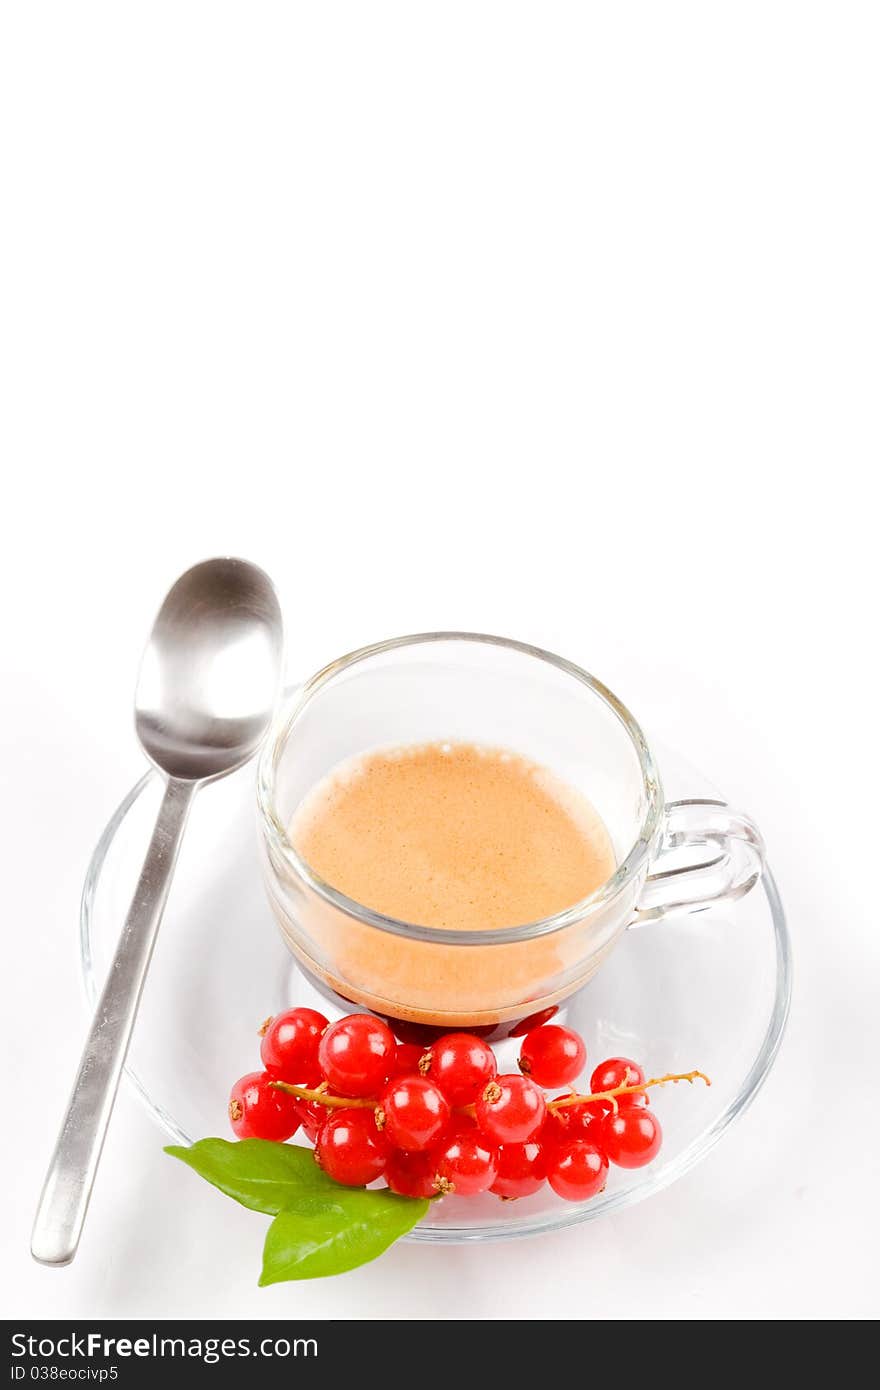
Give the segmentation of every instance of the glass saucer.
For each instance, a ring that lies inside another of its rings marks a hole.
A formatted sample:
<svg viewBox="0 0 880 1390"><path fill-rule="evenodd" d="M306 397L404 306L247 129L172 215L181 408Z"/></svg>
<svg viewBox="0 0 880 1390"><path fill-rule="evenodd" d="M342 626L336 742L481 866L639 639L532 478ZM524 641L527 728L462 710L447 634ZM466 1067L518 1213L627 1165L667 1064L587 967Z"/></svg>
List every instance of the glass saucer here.
<svg viewBox="0 0 880 1390"><path fill-rule="evenodd" d="M604 1194L584 1204L565 1203L549 1189L511 1203L486 1196L438 1202L409 1238L422 1241L498 1240L562 1228L624 1208L668 1186L700 1160L753 1099L773 1063L785 1026L791 991L790 945L782 905L769 870L761 886L733 905L707 909L629 930L593 980L564 1004L556 1018L580 1030L588 1046L589 1068L606 1055L638 1058L652 1075L700 1068L714 1083L658 1087L651 1098L664 1129L664 1146L654 1163L638 1171L612 1168ZM301 973L280 938L263 892L258 862L254 773L253 766L205 788L195 800L125 1070L128 1080L166 1135L182 1145L209 1135L231 1137L225 1108L234 1078L259 1067L258 1028L264 1017L301 1002L327 1012L327 1003ZM107 970L146 850L162 790L158 775L148 772L123 800L96 847L85 882L81 915L82 968L91 1004ZM661 750L660 763L668 799L719 796L706 779L676 756ZM515 1069L516 1039L496 1044L501 1071Z"/></svg>

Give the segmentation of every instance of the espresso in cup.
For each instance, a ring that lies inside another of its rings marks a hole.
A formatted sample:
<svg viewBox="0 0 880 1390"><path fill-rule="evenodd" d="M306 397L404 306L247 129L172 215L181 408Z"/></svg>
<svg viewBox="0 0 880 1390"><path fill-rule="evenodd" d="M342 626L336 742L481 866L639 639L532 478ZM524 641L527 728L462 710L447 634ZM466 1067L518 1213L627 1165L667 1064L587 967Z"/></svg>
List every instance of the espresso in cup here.
<svg viewBox="0 0 880 1390"><path fill-rule="evenodd" d="M380 749L343 761L307 793L291 820L290 838L298 853L325 882L357 902L388 917L428 927L467 930L494 929L542 920L586 898L613 874L616 862L610 836L599 814L583 794L544 767L511 750L458 742L436 742Z"/></svg>
<svg viewBox="0 0 880 1390"><path fill-rule="evenodd" d="M257 788L266 892L284 939L308 977L340 999L397 1020L443 1029L506 1026L555 1006L590 981L629 926L740 897L759 880L762 862L761 837L748 817L717 801L664 802L659 771L641 729L621 701L598 680L569 661L524 643L483 633L421 633L374 644L332 662L297 691L262 753Z"/></svg>

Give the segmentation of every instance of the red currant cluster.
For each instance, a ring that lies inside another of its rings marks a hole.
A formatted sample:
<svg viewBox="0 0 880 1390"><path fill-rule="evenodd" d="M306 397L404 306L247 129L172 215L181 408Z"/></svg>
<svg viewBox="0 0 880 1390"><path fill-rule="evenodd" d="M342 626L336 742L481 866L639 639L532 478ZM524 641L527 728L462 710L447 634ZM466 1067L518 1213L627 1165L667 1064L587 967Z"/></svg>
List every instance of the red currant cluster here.
<svg viewBox="0 0 880 1390"><path fill-rule="evenodd" d="M300 1128L315 1147L315 1158L328 1176L345 1185L364 1186L383 1176L391 1189L404 1196L473 1195L488 1190L507 1200L532 1194L546 1181L561 1198L580 1202L603 1191L610 1162L625 1168L637 1168L653 1160L661 1146L661 1126L649 1106L647 1087L666 1080L694 1079L700 1072L648 1081L640 1065L626 1058L609 1058L592 1071L590 1095L570 1091L549 1100L544 1093L571 1085L587 1065L583 1039L571 1029L548 1023L534 1028L522 1040L518 1073L499 1075L492 1047L475 1035L459 1031L440 1037L426 1052L414 1043L398 1042L385 1022L369 1014L352 1014L332 1024L314 1009L294 1008L266 1022L261 1043L263 1070L241 1078L232 1089L228 1112L236 1136L285 1141Z"/></svg>

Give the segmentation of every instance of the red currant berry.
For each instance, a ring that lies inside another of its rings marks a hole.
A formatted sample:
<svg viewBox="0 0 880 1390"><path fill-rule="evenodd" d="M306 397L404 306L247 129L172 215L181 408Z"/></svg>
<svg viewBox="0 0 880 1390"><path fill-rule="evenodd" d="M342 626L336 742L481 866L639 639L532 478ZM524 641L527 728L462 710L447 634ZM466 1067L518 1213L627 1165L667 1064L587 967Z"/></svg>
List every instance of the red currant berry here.
<svg viewBox="0 0 880 1390"><path fill-rule="evenodd" d="M497 1148L476 1128L460 1126L432 1153L434 1164L434 1192L443 1195L454 1193L460 1196L476 1195L489 1189L495 1181L497 1173Z"/></svg>
<svg viewBox="0 0 880 1390"><path fill-rule="evenodd" d="M321 1038L319 1048L319 1062L324 1076L331 1090L345 1096L361 1098L376 1095L394 1070L396 1046L393 1034L383 1021L369 1014L352 1014L329 1026Z"/></svg>
<svg viewBox="0 0 880 1390"><path fill-rule="evenodd" d="M546 1118L540 1136L540 1142L548 1148L557 1148L576 1139L588 1139L592 1142L597 1142L601 1120L612 1108L610 1102L581 1102L555 1109L548 1107Z"/></svg>
<svg viewBox="0 0 880 1390"><path fill-rule="evenodd" d="M329 1111L328 1107L316 1101L308 1101L294 1098L294 1103L297 1115L304 1134L311 1143L315 1145L319 1133L328 1117Z"/></svg>
<svg viewBox="0 0 880 1390"><path fill-rule="evenodd" d="M260 1052L264 1068L275 1076L295 1084L312 1087L321 1079L318 1051L321 1036L328 1025L328 1020L318 1012L307 1008L293 1008L273 1018L262 1037Z"/></svg>
<svg viewBox="0 0 880 1390"><path fill-rule="evenodd" d="M659 1151L662 1141L662 1130L659 1122L651 1110L634 1106L630 1106L606 1117L602 1124L602 1146L611 1162L623 1168L638 1168L650 1162Z"/></svg>
<svg viewBox="0 0 880 1390"><path fill-rule="evenodd" d="M519 1061L520 1070L540 1086L551 1090L572 1083L582 1072L586 1063L586 1047L580 1035L570 1029L555 1025L545 1025L530 1032L523 1041Z"/></svg>
<svg viewBox="0 0 880 1390"><path fill-rule="evenodd" d="M395 1064L393 1075L413 1075L419 1073L419 1066L424 1050L422 1046L415 1043L397 1041Z"/></svg>
<svg viewBox="0 0 880 1390"><path fill-rule="evenodd" d="M523 1037L534 1029L547 1023L559 1012L559 1006L553 1006L528 1016L518 1022L508 1030L508 1037Z"/></svg>
<svg viewBox="0 0 880 1390"><path fill-rule="evenodd" d="M408 1153L401 1150L392 1150L388 1157L385 1173L386 1180L392 1191L402 1196L422 1198L430 1198L436 1196L436 1189L434 1183L436 1172L434 1156L429 1153Z"/></svg>
<svg viewBox="0 0 880 1390"><path fill-rule="evenodd" d="M232 1088L228 1108L232 1129L239 1139L256 1138L278 1141L288 1140L300 1125L293 1098L287 1094L272 1088L270 1084L273 1079L267 1072L254 1072L239 1079Z"/></svg>
<svg viewBox="0 0 880 1390"><path fill-rule="evenodd" d="M423 1152L434 1146L449 1127L451 1111L445 1096L433 1082L418 1075L392 1078L382 1091L375 1119L390 1146L412 1152Z"/></svg>
<svg viewBox="0 0 880 1390"><path fill-rule="evenodd" d="M500 1075L487 1085L476 1103L476 1118L479 1127L488 1138L500 1144L523 1143L534 1137L542 1125L546 1114L546 1102L542 1091L532 1080L517 1074Z"/></svg>
<svg viewBox="0 0 880 1390"><path fill-rule="evenodd" d="M496 1195L510 1199L528 1196L543 1187L546 1175L546 1159L542 1145L533 1140L522 1144L506 1144L501 1146L498 1153L496 1178L490 1190Z"/></svg>
<svg viewBox="0 0 880 1390"><path fill-rule="evenodd" d="M650 1106L651 1102L647 1091L640 1091L636 1092L623 1094L617 1097L619 1108L625 1109L640 1108L646 1108Z"/></svg>
<svg viewBox="0 0 880 1390"><path fill-rule="evenodd" d="M598 1194L605 1186L608 1170L608 1161L603 1152L593 1144L585 1140L575 1140L553 1152L548 1163L547 1178L551 1187L560 1197L570 1201L584 1201Z"/></svg>
<svg viewBox="0 0 880 1390"><path fill-rule="evenodd" d="M381 1176L385 1169L387 1160L387 1148L377 1128L372 1108L335 1109L320 1131L315 1152L320 1166L327 1175L339 1183L351 1186L364 1186Z"/></svg>
<svg viewBox="0 0 880 1390"><path fill-rule="evenodd" d="M438 1039L424 1055L420 1063L420 1071L438 1085L452 1106L463 1106L472 1103L497 1074L497 1063L491 1047L472 1033L459 1032L447 1034Z"/></svg>
<svg viewBox="0 0 880 1390"><path fill-rule="evenodd" d="M605 1060L596 1067L591 1078L590 1088L593 1093L612 1090L623 1085L638 1085L645 1081L645 1071L635 1062L628 1058L616 1057ZM617 1097L619 1107L625 1107L631 1105L643 1106L648 1104L646 1092L635 1092Z"/></svg>

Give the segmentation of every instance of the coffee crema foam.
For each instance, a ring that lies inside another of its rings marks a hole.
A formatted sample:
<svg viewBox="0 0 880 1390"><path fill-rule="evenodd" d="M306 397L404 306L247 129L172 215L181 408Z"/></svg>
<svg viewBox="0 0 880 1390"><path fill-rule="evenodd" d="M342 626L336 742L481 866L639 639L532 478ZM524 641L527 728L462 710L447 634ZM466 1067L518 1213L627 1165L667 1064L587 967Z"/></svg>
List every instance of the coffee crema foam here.
<svg viewBox="0 0 880 1390"><path fill-rule="evenodd" d="M321 879L362 905L390 917L422 926L467 930L495 929L531 923L573 906L603 884L617 868L614 851L605 825L587 798L545 768L510 750L446 741L378 749L339 764L307 793L291 821L290 837L298 853Z"/></svg>

